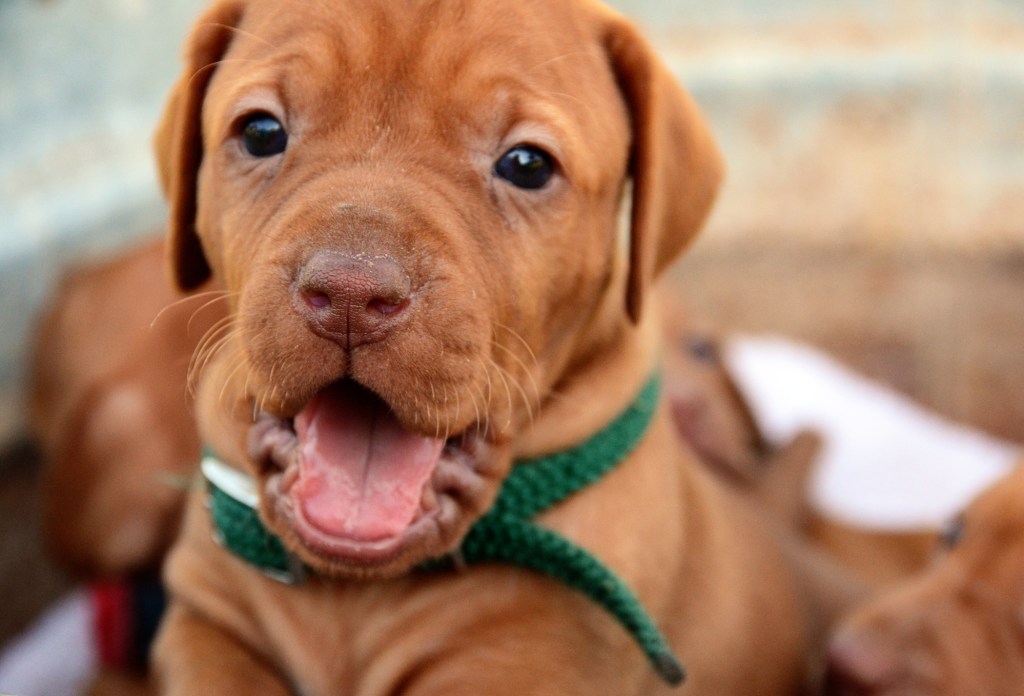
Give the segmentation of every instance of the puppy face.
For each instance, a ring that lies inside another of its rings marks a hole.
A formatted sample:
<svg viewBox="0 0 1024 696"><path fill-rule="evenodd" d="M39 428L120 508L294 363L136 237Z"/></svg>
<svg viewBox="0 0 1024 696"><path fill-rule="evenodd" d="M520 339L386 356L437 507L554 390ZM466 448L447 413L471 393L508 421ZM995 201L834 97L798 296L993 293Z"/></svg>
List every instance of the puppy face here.
<svg viewBox="0 0 1024 696"><path fill-rule="evenodd" d="M830 694L873 695L967 696L974 693L1007 696L1019 693L1024 679L1024 465L976 499L946 533L944 553L928 573L904 589L884 597L857 612L841 629L830 648Z"/></svg>
<svg viewBox="0 0 1024 696"><path fill-rule="evenodd" d="M295 5L276 2L221 3L199 22L188 51L190 65L169 103L157 141L164 182L170 198L177 278L186 288L212 272L226 288L232 306L233 326L210 359L198 404L206 438L223 451L240 450L261 481L263 518L303 559L323 573L388 576L453 548L492 500L510 464L510 441L527 426L571 366L613 346L629 328L623 304L638 312L640 296L650 277L692 236L708 208L718 177L717 156L689 101L663 76L647 50L619 20L592 6L573 3L338 2ZM626 274L614 226L631 162L641 192L702 168L681 201L641 203L634 211L634 246L651 248L642 272ZM643 69L641 93L670 90L642 115L620 82ZM653 147L689 147L682 160L661 166L649 161ZM672 134L638 146L637 129L650 122ZM635 172L638 162L659 178L648 185Z"/></svg>

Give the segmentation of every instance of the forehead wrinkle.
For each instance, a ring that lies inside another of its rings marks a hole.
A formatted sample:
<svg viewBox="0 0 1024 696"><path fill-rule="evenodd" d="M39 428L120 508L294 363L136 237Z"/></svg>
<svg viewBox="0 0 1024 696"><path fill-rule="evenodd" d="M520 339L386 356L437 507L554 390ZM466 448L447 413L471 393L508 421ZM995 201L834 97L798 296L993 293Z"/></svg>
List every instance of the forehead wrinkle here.
<svg viewBox="0 0 1024 696"><path fill-rule="evenodd" d="M550 58L545 59L529 67L527 71L531 73L552 67L562 67L555 64L563 63L570 59L575 59L586 58L589 62L594 59L594 51L581 49L560 54Z"/></svg>
<svg viewBox="0 0 1024 696"><path fill-rule="evenodd" d="M553 138L558 158L571 167L578 159L578 154L582 147L579 128L574 127L578 122L571 112L558 107L555 103L547 100L541 92L530 99L517 99L512 121L511 128L521 127L525 136L529 136L536 133L540 136L537 145L547 145L547 137Z"/></svg>
<svg viewBox="0 0 1024 696"><path fill-rule="evenodd" d="M453 0L390 0L381 3L361 2L356 10L346 5L331 7L327 2L310 3L320 11L320 26L310 26L308 19L298 28L290 15L268 14L254 18L253 41L243 42L249 46L257 42L269 45L292 43L284 37L299 36L297 49L315 63L319 73L337 76L366 90L363 98L404 98L406 90L432 85L442 93L457 91L453 86L481 70L518 74L551 83L551 92L566 91L567 77L563 64L576 58L595 57L593 49L588 50L579 26L559 20L562 29L558 40L529 28L544 23L553 10L545 4L522 0L514 5L484 3L486 7ZM373 80L362 79L368 71L377 77ZM566 40L579 47L566 51Z"/></svg>
<svg viewBox="0 0 1024 696"><path fill-rule="evenodd" d="M197 68L189 77L187 84L190 89L194 81L205 73L213 71L214 75L213 79L220 77L226 72L225 68L235 64L250 63L252 59L246 58L228 58L226 57L219 60L208 63Z"/></svg>
<svg viewBox="0 0 1024 696"><path fill-rule="evenodd" d="M300 66L298 69L291 67L295 64L309 63L307 55L292 51L284 51L261 57L246 57L230 58L223 61L227 69L219 70L215 76L216 92L221 95L221 104L230 112L238 109L250 96L259 94L270 95L287 103L287 87L291 82L289 75L302 74Z"/></svg>
<svg viewBox="0 0 1024 696"><path fill-rule="evenodd" d="M276 88L288 109L294 108L312 132L359 142L363 155L426 138L451 143L475 136L478 143L495 147L518 122L524 124L524 130L549 134L569 170L581 155L584 140L604 137L605 114L597 114L585 95L614 88L605 60L596 49L588 47L578 27L570 25L558 40L528 31L544 17L531 17L523 31L512 20L523 12L513 7L469 8L458 2L394 2L364 5L368 11L345 12L343 7L324 12L320 26L309 27L308 20L292 41L283 40L294 22L264 19L238 53L274 63L277 73L263 74L262 67L251 71ZM590 63L583 84L579 84L579 64ZM472 24L473 32L452 28Z"/></svg>
<svg viewBox="0 0 1024 696"><path fill-rule="evenodd" d="M276 45L266 38L253 31L237 26L218 23L206 23L200 26L206 27L213 26L225 29L236 35L232 42L233 44L240 43L247 40L253 41L272 48Z"/></svg>
<svg viewBox="0 0 1024 696"><path fill-rule="evenodd" d="M560 20L557 39L546 31L538 31L538 26L547 26L546 18L553 10L546 4L531 8L527 0L512 3L466 3L455 0L418 2L405 2L401 11L385 20L388 30L378 45L399 65L404 66L416 80L433 80L447 87L449 79L464 74L467 66L534 76L543 69L571 57L587 55L586 44L576 26L564 26ZM566 42L570 42L581 48L566 51ZM392 0L392 10L403 3Z"/></svg>
<svg viewBox="0 0 1024 696"><path fill-rule="evenodd" d="M348 42L340 43L334 33L326 29L307 29L297 34L302 39L278 42L264 41L242 45L233 45L229 55L240 51L238 58L274 68L281 69L297 62L300 68L318 72L339 66L345 67L350 61L345 47L350 46Z"/></svg>

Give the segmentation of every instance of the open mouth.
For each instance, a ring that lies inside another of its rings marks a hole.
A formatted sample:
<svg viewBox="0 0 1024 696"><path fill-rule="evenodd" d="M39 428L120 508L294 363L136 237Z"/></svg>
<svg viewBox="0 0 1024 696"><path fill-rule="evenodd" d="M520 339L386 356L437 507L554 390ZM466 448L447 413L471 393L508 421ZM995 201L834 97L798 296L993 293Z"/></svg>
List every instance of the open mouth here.
<svg viewBox="0 0 1024 696"><path fill-rule="evenodd" d="M370 391L351 380L342 380L323 387L293 419L286 420L263 414L250 430L250 454L261 468L265 504L304 547L325 562L368 567L384 565L412 554L444 553L465 530L458 527L463 507L480 497L485 485L477 470L484 441L474 434L478 429L445 440L408 431L386 403Z"/></svg>

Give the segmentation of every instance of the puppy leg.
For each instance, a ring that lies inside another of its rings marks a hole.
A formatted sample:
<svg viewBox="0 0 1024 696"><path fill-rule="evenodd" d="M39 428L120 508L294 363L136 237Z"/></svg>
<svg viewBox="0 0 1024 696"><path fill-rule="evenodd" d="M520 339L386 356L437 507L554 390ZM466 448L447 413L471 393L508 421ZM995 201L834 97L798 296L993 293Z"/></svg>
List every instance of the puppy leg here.
<svg viewBox="0 0 1024 696"><path fill-rule="evenodd" d="M194 696L198 694L259 694L263 696L293 696L291 691L277 674L268 668L253 654L224 631L184 608L172 607L164 619L154 647L153 660L160 695L169 696Z"/></svg>

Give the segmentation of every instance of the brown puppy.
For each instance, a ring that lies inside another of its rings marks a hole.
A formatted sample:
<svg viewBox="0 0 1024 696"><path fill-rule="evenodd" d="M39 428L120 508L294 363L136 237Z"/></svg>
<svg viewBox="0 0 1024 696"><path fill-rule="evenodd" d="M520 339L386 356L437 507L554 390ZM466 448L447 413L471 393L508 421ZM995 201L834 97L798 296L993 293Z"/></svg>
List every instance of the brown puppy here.
<svg viewBox="0 0 1024 696"><path fill-rule="evenodd" d="M944 539L944 553L926 573L857 610L838 631L831 645L828 693L840 696L1019 696L1024 692L1024 461L1011 474L981 494L950 527Z"/></svg>
<svg viewBox="0 0 1024 696"><path fill-rule="evenodd" d="M679 431L703 461L727 478L743 484L755 483L762 475L769 448L750 409L727 368L722 355L722 343L716 332L679 301L666 302L664 316L667 347L664 358L665 390Z"/></svg>
<svg viewBox="0 0 1024 696"><path fill-rule="evenodd" d="M918 574L930 564L940 535L938 529L932 530L891 531L862 528L832 519L815 510L805 510L803 525L806 537L813 545L840 562L865 584L875 589L881 589L904 581Z"/></svg>
<svg viewBox="0 0 1024 696"><path fill-rule="evenodd" d="M800 432L790 441L776 447L768 443L761 431L747 402L728 369L723 354L723 341L714 329L680 301L671 300L665 303L664 320L666 347L662 361L665 392L675 424L680 434L705 466L790 531L803 534L811 516L807 501L807 483L822 445L821 437L810 431Z"/></svg>
<svg viewBox="0 0 1024 696"><path fill-rule="evenodd" d="M667 690L622 628L582 595L532 572L504 565L470 566L461 572L423 572L414 566L457 550L468 529L490 508L514 461L569 449L603 428L630 404L655 369L661 332L650 284L697 231L711 204L720 175L719 155L696 109L630 24L609 10L585 0L354 2L302 3L224 0L203 16L188 45L186 70L172 95L157 139L162 175L172 206L172 245L179 284L192 288L212 273L230 293L233 328L203 374L197 405L202 436L223 461L255 477L261 520L313 573L305 585L293 588L268 579L215 543L201 491L191 499L183 532L165 570L173 601L156 646L157 667L165 693L441 694L653 694ZM539 523L591 551L633 589L690 669L687 694L791 694L803 684L809 635L801 588L769 532L683 452L664 403L637 447L608 475L541 515ZM633 197L628 259L615 222L629 176Z"/></svg>
<svg viewBox="0 0 1024 696"><path fill-rule="evenodd" d="M180 481L191 474L199 447L186 386L186 374L195 344L224 311L222 302L203 307L209 297L197 297L184 301L162 280L161 266L165 263L162 240L140 246L110 262L82 268L66 277L53 294L50 308L42 318L33 350L34 361L30 389L30 424L46 456L42 492L46 537L59 560L82 575L91 577L116 575L157 567L174 536L186 493Z"/></svg>

